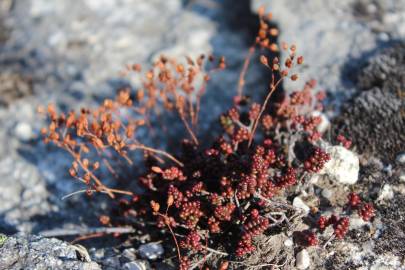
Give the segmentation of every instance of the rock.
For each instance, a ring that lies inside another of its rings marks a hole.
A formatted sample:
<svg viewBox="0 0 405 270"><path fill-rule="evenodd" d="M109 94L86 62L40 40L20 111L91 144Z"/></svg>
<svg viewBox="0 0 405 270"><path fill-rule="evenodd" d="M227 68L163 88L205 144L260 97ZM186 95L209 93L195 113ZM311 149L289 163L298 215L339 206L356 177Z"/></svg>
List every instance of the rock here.
<svg viewBox="0 0 405 270"><path fill-rule="evenodd" d="M293 240L290 238L289 238L284 241L284 245L287 247L292 247L294 243L293 244Z"/></svg>
<svg viewBox="0 0 405 270"><path fill-rule="evenodd" d="M26 161L19 159L12 155L0 160L0 211L2 213L2 221L12 226L17 230L23 232L30 232L34 224L29 220L35 216L43 215L52 210L48 200L49 195L44 182L42 181L41 176L36 167Z"/></svg>
<svg viewBox="0 0 405 270"><path fill-rule="evenodd" d="M28 141L33 138L33 132L30 124L29 124L25 122L19 122L15 128L15 134L19 140L20 139L22 141Z"/></svg>
<svg viewBox="0 0 405 270"><path fill-rule="evenodd" d="M359 229L364 226L364 225L368 223L365 221L360 217L352 217L354 218L350 218L350 229Z"/></svg>
<svg viewBox="0 0 405 270"><path fill-rule="evenodd" d="M35 270L46 269L87 270L101 270L100 266L94 262L83 262L79 260L76 250L70 245L60 240L44 238L39 236L29 236L15 235L7 238L0 247L0 254L3 254L0 258L0 269L10 269L8 270L27 269Z"/></svg>
<svg viewBox="0 0 405 270"><path fill-rule="evenodd" d="M323 189L321 193L324 198L328 199L332 198L333 194L334 195L332 191L328 189Z"/></svg>
<svg viewBox="0 0 405 270"><path fill-rule="evenodd" d="M119 269L121 264L119 256L109 256L102 260L103 265L108 267L108 269Z"/></svg>
<svg viewBox="0 0 405 270"><path fill-rule="evenodd" d="M297 253L296 258L296 265L297 269L307 269L311 264L311 260L309 255L306 249L304 249Z"/></svg>
<svg viewBox="0 0 405 270"><path fill-rule="evenodd" d="M353 152L349 150L342 146L331 146L326 148L326 152L330 154L331 158L325 165L320 173L325 174L331 179L343 184L353 184L357 182L359 174L359 159L357 155Z"/></svg>
<svg viewBox="0 0 405 270"><path fill-rule="evenodd" d="M400 164L405 164L405 153L403 153L399 154L396 158L396 162Z"/></svg>
<svg viewBox="0 0 405 270"><path fill-rule="evenodd" d="M293 200L293 206L300 209L304 210L305 213L309 213L310 211L310 207L304 203L304 201L299 197L295 197Z"/></svg>
<svg viewBox="0 0 405 270"><path fill-rule="evenodd" d="M146 243L148 244L144 244L139 247L138 251L141 257L146 259L153 260L154 260L163 255L164 251L162 245L158 243Z"/></svg>
<svg viewBox="0 0 405 270"><path fill-rule="evenodd" d="M125 249L122 253L122 255L121 253L122 258L126 258L124 259L130 262L136 260L136 250L133 248L128 248L130 249Z"/></svg>
<svg viewBox="0 0 405 270"><path fill-rule="evenodd" d="M391 200L394 196L394 192L390 184L384 184L383 188L381 190L377 199L379 201L386 201Z"/></svg>
<svg viewBox="0 0 405 270"><path fill-rule="evenodd" d="M132 261L134 262L129 262L124 264L122 267L123 270L145 270L149 269L149 266L147 262L143 261Z"/></svg>
<svg viewBox="0 0 405 270"><path fill-rule="evenodd" d="M346 103L340 116L335 119L332 133L337 134L348 134L354 145L357 151L368 158L372 156L379 158L386 164L393 163L400 153L404 151L405 139L405 133L403 132L405 125L405 114L397 112L405 111L405 104L404 100L405 94L405 72L405 43L403 42L391 46L382 50L377 50L361 70L357 72L356 80L357 82L356 86L360 91L351 101Z"/></svg>

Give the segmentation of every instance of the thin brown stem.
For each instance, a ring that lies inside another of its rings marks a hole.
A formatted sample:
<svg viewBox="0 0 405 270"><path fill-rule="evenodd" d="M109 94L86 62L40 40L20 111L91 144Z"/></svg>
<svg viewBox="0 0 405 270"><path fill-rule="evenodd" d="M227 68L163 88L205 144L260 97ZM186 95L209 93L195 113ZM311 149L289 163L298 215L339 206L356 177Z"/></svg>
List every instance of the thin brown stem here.
<svg viewBox="0 0 405 270"><path fill-rule="evenodd" d="M168 158L179 165L181 167L183 167L185 165L177 159L172 155L164 151L156 149L140 144L133 144L128 146L133 150L137 149L141 149L146 151L164 156Z"/></svg>
<svg viewBox="0 0 405 270"><path fill-rule="evenodd" d="M170 231L176 246L177 254L178 254L179 264L181 264L181 257L180 248L178 244L177 238L176 238L174 233L170 225L170 224L167 223L167 225Z"/></svg>
<svg viewBox="0 0 405 270"><path fill-rule="evenodd" d="M194 143L194 144L199 145L198 139L197 138L189 125L186 119L182 116L180 116L182 121L184 124L186 128L186 129L191 137Z"/></svg>
<svg viewBox="0 0 405 270"><path fill-rule="evenodd" d="M258 116L254 122L253 128L250 134L250 136L248 146L250 147L251 144L255 133L261 118L261 117L265 110L270 99L270 98L277 88L278 86L282 81L284 77L280 78L274 85L273 83L268 94L267 95L265 100L261 108L260 112Z"/></svg>
<svg viewBox="0 0 405 270"><path fill-rule="evenodd" d="M241 97L243 92L243 88L245 84L245 77L250 64L251 59L255 51L255 47L256 43L254 43L249 49L249 51L244 61L243 67L239 77L238 84L237 93L239 97Z"/></svg>
<svg viewBox="0 0 405 270"><path fill-rule="evenodd" d="M105 190L108 195L113 199L115 198L115 197L112 191L107 187L84 165L80 159L74 151L67 145L63 144L62 147L66 149L72 156L75 160L81 167L86 173L88 173L93 180L97 185L99 187L103 190Z"/></svg>

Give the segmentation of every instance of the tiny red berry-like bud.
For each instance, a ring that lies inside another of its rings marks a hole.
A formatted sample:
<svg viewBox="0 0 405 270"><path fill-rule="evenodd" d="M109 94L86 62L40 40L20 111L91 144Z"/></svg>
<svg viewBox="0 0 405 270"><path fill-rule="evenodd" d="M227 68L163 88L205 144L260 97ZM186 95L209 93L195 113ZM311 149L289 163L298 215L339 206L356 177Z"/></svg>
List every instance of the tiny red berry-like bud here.
<svg viewBox="0 0 405 270"><path fill-rule="evenodd" d="M375 210L372 204L370 203L369 203L362 205L362 206L358 211L359 215L361 216L364 221L368 221L373 217L375 216Z"/></svg>
<svg viewBox="0 0 405 270"><path fill-rule="evenodd" d="M306 234L305 237L306 244L309 246L314 246L318 245L318 240L316 234L314 232L310 232Z"/></svg>
<svg viewBox="0 0 405 270"><path fill-rule="evenodd" d="M297 59L297 64L299 65L303 64L304 59L303 56L299 56Z"/></svg>
<svg viewBox="0 0 405 270"><path fill-rule="evenodd" d="M325 216L321 216L318 220L318 226L321 231L325 229L326 228L328 224L328 220Z"/></svg>
<svg viewBox="0 0 405 270"><path fill-rule="evenodd" d="M349 218L345 217L343 218L341 218L334 223L334 232L336 236L338 239L342 239L346 234L348 230L349 224Z"/></svg>
<svg viewBox="0 0 405 270"><path fill-rule="evenodd" d="M259 211L256 209L252 209L251 212L251 217L255 219L259 217Z"/></svg>
<svg viewBox="0 0 405 270"><path fill-rule="evenodd" d="M316 147L313 153L304 163L304 167L306 171L310 172L314 172L316 173L320 171L324 166L326 162L330 160L330 155L325 152L321 149Z"/></svg>
<svg viewBox="0 0 405 270"><path fill-rule="evenodd" d="M291 77L292 82L293 81L296 81L298 79L298 75L297 74L293 74Z"/></svg>
<svg viewBox="0 0 405 270"><path fill-rule="evenodd" d="M351 207L355 207L359 205L361 203L361 199L360 199L359 195L353 192L351 192L348 196L348 201L349 199L348 203Z"/></svg>

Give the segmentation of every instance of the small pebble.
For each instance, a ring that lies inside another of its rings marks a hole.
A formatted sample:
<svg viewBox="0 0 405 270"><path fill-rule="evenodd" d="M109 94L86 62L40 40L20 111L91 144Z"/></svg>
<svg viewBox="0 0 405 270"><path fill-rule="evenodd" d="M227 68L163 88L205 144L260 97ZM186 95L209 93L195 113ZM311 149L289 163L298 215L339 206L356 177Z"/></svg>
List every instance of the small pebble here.
<svg viewBox="0 0 405 270"><path fill-rule="evenodd" d="M306 249L301 250L296 256L296 265L297 269L306 269L310 266L311 262L309 255Z"/></svg>
<svg viewBox="0 0 405 270"><path fill-rule="evenodd" d="M25 122L21 122L17 124L15 128L15 134L18 139L22 141L28 141L33 138L33 134L31 126L27 123Z"/></svg>
<svg viewBox="0 0 405 270"><path fill-rule="evenodd" d="M328 189L323 189L321 194L322 194L323 197L329 200L333 195L333 192Z"/></svg>
<svg viewBox="0 0 405 270"><path fill-rule="evenodd" d="M127 259L127 262L135 261L136 259L136 250L133 248L128 248L130 249L125 249L122 253L121 255L123 259L124 257L126 261Z"/></svg>
<svg viewBox="0 0 405 270"><path fill-rule="evenodd" d="M405 153L400 153L402 154L397 155L396 160L397 163L401 164L405 164Z"/></svg>
<svg viewBox="0 0 405 270"><path fill-rule="evenodd" d="M148 244L141 245L138 250L141 257L145 259L154 260L161 256L164 252L162 245L158 243L146 243Z"/></svg>
<svg viewBox="0 0 405 270"><path fill-rule="evenodd" d="M390 184L385 184L381 190L379 194L378 201L389 200L393 198L394 196L394 192Z"/></svg>
<svg viewBox="0 0 405 270"><path fill-rule="evenodd" d="M309 213L310 211L310 207L304 203L304 201L299 197L295 197L293 201L293 206L294 206L300 209L304 210L305 213Z"/></svg>
<svg viewBox="0 0 405 270"><path fill-rule="evenodd" d="M122 269L127 270L147 270L148 268L147 262L141 261L132 261L134 262L129 262L124 264L122 267Z"/></svg>
<svg viewBox="0 0 405 270"><path fill-rule="evenodd" d="M289 238L284 241L284 245L287 247L292 247L293 245L293 240L290 238Z"/></svg>

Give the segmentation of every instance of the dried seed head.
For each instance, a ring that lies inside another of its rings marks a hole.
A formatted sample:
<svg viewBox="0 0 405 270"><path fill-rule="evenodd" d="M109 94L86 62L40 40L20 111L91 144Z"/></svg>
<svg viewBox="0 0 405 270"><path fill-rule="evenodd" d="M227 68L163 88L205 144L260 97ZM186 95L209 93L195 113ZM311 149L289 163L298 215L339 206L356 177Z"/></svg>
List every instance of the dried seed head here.
<svg viewBox="0 0 405 270"><path fill-rule="evenodd" d="M167 203L168 207L172 206L174 202L174 198L173 195L169 195L167 201Z"/></svg>
<svg viewBox="0 0 405 270"><path fill-rule="evenodd" d="M163 172L161 168L156 166L153 166L151 169L152 171L159 174Z"/></svg>
<svg viewBox="0 0 405 270"><path fill-rule="evenodd" d="M304 60L303 56L299 56L297 59L297 64L299 65L303 64Z"/></svg>
<svg viewBox="0 0 405 270"><path fill-rule="evenodd" d="M298 79L298 75L297 74L293 74L292 76L291 74L291 79L292 81L296 81Z"/></svg>
<svg viewBox="0 0 405 270"><path fill-rule="evenodd" d="M261 54L260 59L261 63L266 66L268 67L268 58L266 56L262 55Z"/></svg>
<svg viewBox="0 0 405 270"><path fill-rule="evenodd" d="M159 203L156 202L152 200L150 203L151 207L153 211L153 212L157 213L159 211L160 207Z"/></svg>
<svg viewBox="0 0 405 270"><path fill-rule="evenodd" d="M269 34L272 36L278 36L279 32L280 31L276 28L272 28L269 30Z"/></svg>

